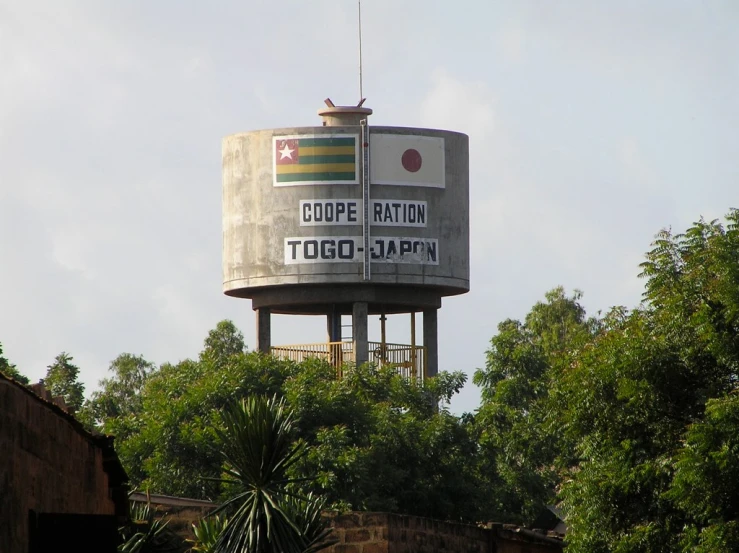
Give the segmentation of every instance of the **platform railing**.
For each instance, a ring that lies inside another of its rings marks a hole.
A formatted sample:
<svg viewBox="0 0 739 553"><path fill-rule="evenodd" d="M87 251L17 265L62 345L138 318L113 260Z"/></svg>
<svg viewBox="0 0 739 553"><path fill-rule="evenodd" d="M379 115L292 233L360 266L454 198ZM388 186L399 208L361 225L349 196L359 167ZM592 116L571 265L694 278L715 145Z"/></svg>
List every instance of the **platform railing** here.
<svg viewBox="0 0 739 553"><path fill-rule="evenodd" d="M392 365L396 367L402 376L409 378L425 379L426 373L426 354L425 347L401 344L374 342L369 342L369 361L379 366Z"/></svg>
<svg viewBox="0 0 739 553"><path fill-rule="evenodd" d="M425 347L391 343L369 342L369 361L381 367L389 365L396 367L400 374L406 378L423 380L426 374L427 360ZM327 342L325 343L301 344L281 346L275 346L271 348L272 355L278 358L298 362L311 358L316 358L326 360L336 368L338 377L342 376L341 371L344 363L355 361L355 354L352 342Z"/></svg>

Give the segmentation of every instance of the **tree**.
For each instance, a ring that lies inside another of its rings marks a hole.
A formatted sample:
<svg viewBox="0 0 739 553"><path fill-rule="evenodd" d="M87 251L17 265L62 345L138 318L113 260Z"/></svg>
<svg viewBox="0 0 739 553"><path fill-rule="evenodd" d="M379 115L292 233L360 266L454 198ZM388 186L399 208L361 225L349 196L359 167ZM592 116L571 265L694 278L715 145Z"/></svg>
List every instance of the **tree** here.
<svg viewBox="0 0 739 553"><path fill-rule="evenodd" d="M54 363L49 365L44 382L47 389L51 392L52 396L61 396L69 407L75 410L79 410L83 404L84 398L84 385L78 381L79 368L72 363L73 358L65 352L61 352L55 359Z"/></svg>
<svg viewBox="0 0 739 553"><path fill-rule="evenodd" d="M27 385L29 384L29 379L18 371L15 365L10 363L4 356L3 353L2 344L0 344L0 372L6 376L13 379L22 384Z"/></svg>
<svg viewBox="0 0 739 553"><path fill-rule="evenodd" d="M676 470L669 496L688 514L689 520L682 533L682 550L703 553L716 553L739 550L739 395L733 393L726 396L707 401L705 419L690 426L683 446L677 456Z"/></svg>
<svg viewBox="0 0 739 553"><path fill-rule="evenodd" d="M200 360L204 362L221 366L229 360L232 356L240 354L245 351L245 346L243 334L236 327L232 321L228 320L223 320L217 324L216 329L210 330L204 344L206 346L200 355Z"/></svg>
<svg viewBox="0 0 739 553"><path fill-rule="evenodd" d="M683 520L677 509L665 496L671 480L671 454L678 446L685 427L696 415L690 408L701 391L698 381L688 384L696 376L695 367L683 361L673 347L654 327L650 313L638 310L626 316L607 317L605 323L608 330L583 351L559 384L557 396L563 400L560 415L568 440L573 446L577 461L569 468L560 493L567 516L569 549L576 552L604 553L609 551L664 553L676 551Z"/></svg>
<svg viewBox="0 0 739 553"><path fill-rule="evenodd" d="M314 362L302 364L299 372L285 383L285 396L297 415L300 434L311 447L307 456L296 465L295 476L317 474L318 478L303 489L323 496L336 508L388 511L447 519L476 521L487 509L492 494L483 489L477 476L478 450L469 421L453 416L446 409L436 409L442 399L448 399L461 388L465 380L463 373L443 373L421 386L402 377L392 368L376 368L371 365L346 367L339 381L329 365Z"/></svg>
<svg viewBox="0 0 739 553"><path fill-rule="evenodd" d="M294 441L294 420L283 400L255 396L227 405L222 414L223 428L213 428L218 437L218 444L226 464L227 481L239 491L218 509L229 513L229 522L216 542L215 551L221 553L265 553L275 551L286 553L304 553L318 551L329 546L327 525L319 519L324 503L311 497L299 498L288 490L292 482L288 475L289 470L306 452L304 441Z"/></svg>
<svg viewBox="0 0 739 553"><path fill-rule="evenodd" d="M171 495L216 500L221 492L219 483L208 479L220 476L221 460L215 445L216 436L211 428L219 424L220 410L231 401L237 401L250 395L273 395L279 392L283 382L296 369L293 363L271 359L256 353L241 353L230 357L227 363L213 365L202 361L186 360L174 365L166 363L148 378L140 395L141 408L138 412L107 420L105 428L119 425L124 431L117 442L117 451L133 485Z"/></svg>
<svg viewBox="0 0 739 553"><path fill-rule="evenodd" d="M739 211L729 212L727 229L717 222L698 221L682 235L661 231L641 268L646 282L645 304L631 313L616 309L605 318L602 332L580 352L558 385L557 395L561 400L560 421L578 457L565 477L561 493L568 515L568 549L575 552L621 552L726 551L736 549L736 511L728 482L737 475L739 463L731 433L736 431L733 397L737 387L739 356ZM720 476L730 479L710 494L707 490ZM694 483L699 491L689 490Z"/></svg>
<svg viewBox="0 0 739 553"><path fill-rule="evenodd" d="M522 523L531 522L554 497L558 478L554 462L568 450L553 414L557 410L550 392L579 349L597 332L599 324L596 319L588 319L579 301L583 295L578 291L567 297L563 288L559 286L546 294L545 302L538 302L527 315L524 322L508 319L498 325L498 334L491 339L491 348L487 351L485 368L476 370L474 381L481 388L482 402L477 418L480 445L483 451L481 470L490 489L496 490L497 503L492 514L495 519Z"/></svg>
<svg viewBox="0 0 739 553"><path fill-rule="evenodd" d="M123 428L115 422L130 415L140 414L142 407L142 398L141 393L147 380L155 372L155 366L140 356L124 353L112 361L109 368L109 372L113 373L113 377L102 379L99 383L101 389L92 393L91 397L85 405L84 414L93 424L102 425L102 430L122 438L121 432Z"/></svg>

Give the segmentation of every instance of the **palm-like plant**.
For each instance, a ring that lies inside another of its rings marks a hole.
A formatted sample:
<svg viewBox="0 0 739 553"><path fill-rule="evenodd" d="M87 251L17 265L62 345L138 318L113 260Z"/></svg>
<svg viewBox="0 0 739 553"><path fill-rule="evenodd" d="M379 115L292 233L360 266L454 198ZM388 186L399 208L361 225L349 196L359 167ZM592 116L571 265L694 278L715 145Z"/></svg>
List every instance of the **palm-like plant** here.
<svg viewBox="0 0 739 553"><path fill-rule="evenodd" d="M131 507L130 525L119 529L124 541L118 548L119 553L143 553L170 552L179 550L179 541L175 535L168 531L168 520L155 517L155 512L150 504L134 502Z"/></svg>
<svg viewBox="0 0 739 553"><path fill-rule="evenodd" d="M313 498L299 498L286 490L292 482L287 475L288 469L305 454L305 444L293 440L294 419L282 400L252 397L226 407L222 413L223 429L216 430L226 465L225 472L228 478L223 481L236 485L239 492L220 507L217 512L225 511L229 513L229 523L216 541L215 551L219 553L312 553L330 545L326 540L328 532L319 518L323 503Z"/></svg>
<svg viewBox="0 0 739 553"><path fill-rule="evenodd" d="M289 497L284 505L284 509L298 528L305 541L303 553L315 553L332 545L336 541L330 538L331 530L327 526L321 516L326 504L325 498L315 496L311 493L306 498Z"/></svg>
<svg viewBox="0 0 739 553"><path fill-rule="evenodd" d="M215 553L215 547L218 539L228 523L228 519L217 516L202 519L196 524L191 524L195 538L186 540L193 545L190 551L200 553Z"/></svg>

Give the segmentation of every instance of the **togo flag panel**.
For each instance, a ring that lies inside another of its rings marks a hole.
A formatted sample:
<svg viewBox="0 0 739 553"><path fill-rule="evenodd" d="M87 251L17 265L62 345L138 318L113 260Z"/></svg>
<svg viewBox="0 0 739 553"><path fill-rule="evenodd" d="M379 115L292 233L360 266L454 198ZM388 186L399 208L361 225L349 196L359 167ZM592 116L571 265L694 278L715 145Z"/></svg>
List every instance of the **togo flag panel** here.
<svg viewBox="0 0 739 553"><path fill-rule="evenodd" d="M370 183L377 185L390 185L419 186L445 188L445 158L444 139L440 137L372 133L370 139Z"/></svg>
<svg viewBox="0 0 739 553"><path fill-rule="evenodd" d="M273 137L273 163L274 186L337 184L358 184L358 135L335 134L337 135L302 135Z"/></svg>

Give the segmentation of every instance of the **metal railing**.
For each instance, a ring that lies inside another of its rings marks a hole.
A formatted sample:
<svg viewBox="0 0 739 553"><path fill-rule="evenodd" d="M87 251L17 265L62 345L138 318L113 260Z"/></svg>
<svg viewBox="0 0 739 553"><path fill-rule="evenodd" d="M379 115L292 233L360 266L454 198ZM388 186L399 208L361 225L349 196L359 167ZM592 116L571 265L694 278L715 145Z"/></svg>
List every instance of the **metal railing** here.
<svg viewBox="0 0 739 553"><path fill-rule="evenodd" d="M369 342L369 361L376 364L378 366L391 365L395 366L401 375L407 378L412 378L425 379L426 371L426 356L425 347L421 346L413 346L401 344L374 342Z"/></svg>
<svg viewBox="0 0 739 553"><path fill-rule="evenodd" d="M376 342L369 342L369 361L380 367L390 365L394 366L403 377L411 379L425 379L427 363L425 347ZM311 358L319 358L327 361L336 368L338 376L342 376L341 371L344 363L355 361L354 342L327 342L325 343L302 344L282 346L273 346L270 351L276 358L299 362Z"/></svg>
<svg viewBox="0 0 739 553"><path fill-rule="evenodd" d="M338 368L346 362L350 362L354 361L353 342L328 342L324 343L303 344L282 346L273 346L271 349L272 354L277 358L299 362L309 358L317 358L326 360L334 366Z"/></svg>

